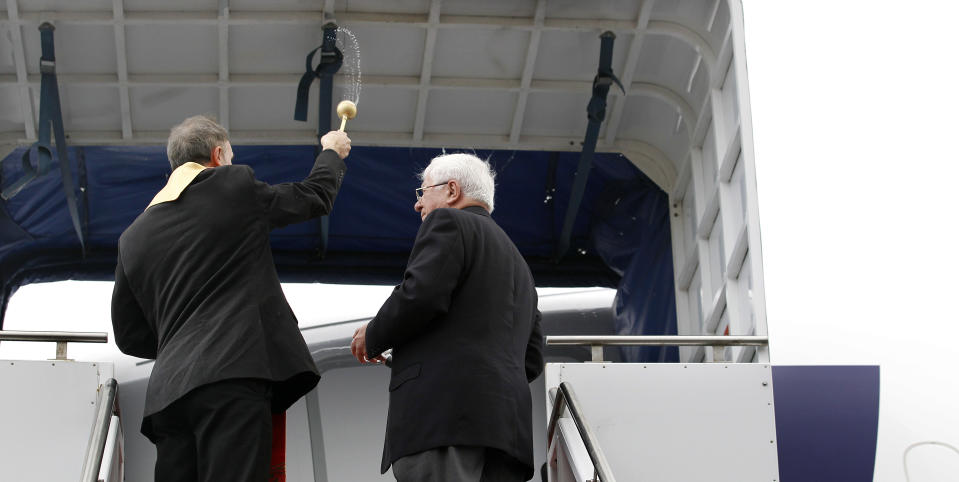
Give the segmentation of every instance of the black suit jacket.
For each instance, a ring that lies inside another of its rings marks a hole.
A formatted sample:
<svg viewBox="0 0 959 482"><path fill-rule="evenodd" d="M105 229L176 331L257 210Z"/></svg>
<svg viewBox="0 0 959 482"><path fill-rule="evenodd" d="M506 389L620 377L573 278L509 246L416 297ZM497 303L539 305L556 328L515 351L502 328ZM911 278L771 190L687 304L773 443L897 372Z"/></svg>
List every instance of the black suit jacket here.
<svg viewBox="0 0 959 482"><path fill-rule="evenodd" d="M393 354L389 409L381 470L385 472L396 459L428 449L454 445L484 446L501 450L528 466L527 479L533 476L532 408L528 383L539 375L543 368L541 327L535 288L529 268L513 243L482 207L468 207L462 210L445 208L432 211L420 226L404 277L366 329L367 355L375 356L392 347Z"/></svg>
<svg viewBox="0 0 959 482"><path fill-rule="evenodd" d="M329 213L347 167L333 150L325 150L318 156L308 177L301 182L270 185L256 180L252 168L242 165L224 166L202 170L176 200L150 206L121 234L112 307L112 318L117 345L123 353L156 360L147 389L142 432L152 438L149 417L195 388L217 381L236 378L254 378L273 381L273 411L282 411L315 386L320 377L298 327L297 321L282 292L274 264L268 237L271 229Z"/></svg>

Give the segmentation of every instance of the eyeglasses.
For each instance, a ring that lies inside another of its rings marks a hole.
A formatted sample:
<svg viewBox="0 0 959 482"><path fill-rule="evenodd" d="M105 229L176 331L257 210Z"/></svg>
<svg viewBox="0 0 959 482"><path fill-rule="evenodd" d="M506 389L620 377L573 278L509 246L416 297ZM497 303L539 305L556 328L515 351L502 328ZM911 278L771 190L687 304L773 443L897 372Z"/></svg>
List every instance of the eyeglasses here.
<svg viewBox="0 0 959 482"><path fill-rule="evenodd" d="M418 200L422 199L423 196L426 189L432 188L434 187L443 186L449 183L449 181L448 181L441 183L423 187L417 188L415 190L416 199Z"/></svg>

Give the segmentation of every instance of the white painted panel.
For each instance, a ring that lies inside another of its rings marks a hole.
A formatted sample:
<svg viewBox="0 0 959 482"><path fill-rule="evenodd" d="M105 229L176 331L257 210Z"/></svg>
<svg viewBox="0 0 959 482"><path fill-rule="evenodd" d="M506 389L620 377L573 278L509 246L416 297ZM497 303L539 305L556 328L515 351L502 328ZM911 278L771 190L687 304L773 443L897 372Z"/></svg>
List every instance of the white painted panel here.
<svg viewBox="0 0 959 482"><path fill-rule="evenodd" d="M569 381L582 407L588 425L592 428L617 480L652 482L692 481L733 482L751 481L768 482L779 480L771 369L765 364L610 364L579 363L575 364L548 364L546 368L546 389Z"/></svg>
<svg viewBox="0 0 959 482"><path fill-rule="evenodd" d="M312 25L290 25L282 29L277 29L275 25L265 24L252 24L250 25L237 25L229 27L229 64L231 73L292 73L301 74L305 72L305 58L309 52L322 44L324 33L322 29ZM313 65L317 65L319 60L318 54L314 59ZM295 86L291 86L286 89L295 92Z"/></svg>
<svg viewBox="0 0 959 482"><path fill-rule="evenodd" d="M530 32L501 29L476 29L440 29L437 34L432 70L432 77L443 77L508 79L521 77L525 61L525 55L515 55L517 51L525 52L529 43Z"/></svg>
<svg viewBox="0 0 959 482"><path fill-rule="evenodd" d="M694 331L689 335L698 335L704 333L703 298L702 288L701 271L698 267L693 275L692 280L689 286L688 292L690 323L690 328Z"/></svg>
<svg viewBox="0 0 959 482"><path fill-rule="evenodd" d="M529 94L522 132L523 135L562 136L569 136L575 145L581 142L585 134L588 123L586 108L591 96L589 92L573 95L551 92L534 92Z"/></svg>
<svg viewBox="0 0 959 482"><path fill-rule="evenodd" d="M444 0L442 4L442 15L451 15L488 16L523 17L532 17L535 13L537 0L515 0L495 2L480 2L473 0Z"/></svg>
<svg viewBox="0 0 959 482"><path fill-rule="evenodd" d="M109 87L74 85L67 84L59 86L64 127L68 133L72 130L114 130L119 131L121 127L120 110L120 101L115 87Z"/></svg>
<svg viewBox="0 0 959 482"><path fill-rule="evenodd" d="M0 87L0 132L17 131L22 135L24 127L23 118L21 111L21 106L20 89L11 85L10 87Z"/></svg>
<svg viewBox="0 0 959 482"><path fill-rule="evenodd" d="M699 0L669 0L667 1L658 1L654 3L652 15L654 19L683 23L699 32L705 32L711 11L712 2Z"/></svg>
<svg viewBox="0 0 959 482"><path fill-rule="evenodd" d="M756 326L755 312L754 308L753 283L751 267L751 253L748 251L742 266L738 280L740 315L740 319L733 323L731 327L731 333L738 335L750 335L755 334Z"/></svg>
<svg viewBox="0 0 959 482"><path fill-rule="evenodd" d="M412 133L416 112L417 94L415 90L373 86L363 86L361 92L361 100L357 105L357 117L347 123L347 131L351 130L366 132L389 132ZM340 99L347 98L344 86L339 86L333 90L334 105ZM339 125L338 120L333 127Z"/></svg>
<svg viewBox="0 0 959 482"><path fill-rule="evenodd" d="M129 12L132 11L215 11L219 0L164 0L160 2L153 0L123 0L125 10Z"/></svg>
<svg viewBox="0 0 959 482"><path fill-rule="evenodd" d="M683 231L686 253L696 248L696 235L698 222L696 214L697 211L695 190L693 186L693 180L690 179L685 196L682 202L683 215Z"/></svg>
<svg viewBox="0 0 959 482"><path fill-rule="evenodd" d="M626 98L626 106L619 129L618 135L620 139L629 139L643 141L655 146L665 153L667 158L673 160L682 159L686 156L689 145L685 121L676 131L677 120L679 115L675 107L660 99L647 96L634 95ZM585 118L585 104L582 113Z"/></svg>
<svg viewBox="0 0 959 482"><path fill-rule="evenodd" d="M425 128L426 133L456 133L509 135L517 94L508 92L458 91L450 90L432 90L429 95ZM453 109L448 108L455 105Z"/></svg>
<svg viewBox="0 0 959 482"><path fill-rule="evenodd" d="M726 131L730 136L736 131L736 127L739 123L739 111L740 105L737 92L737 81L734 68L730 68L727 73L722 89L724 125L726 126ZM728 139L724 139L723 145L727 145Z"/></svg>
<svg viewBox="0 0 959 482"><path fill-rule="evenodd" d="M109 11L112 7L112 0L33 0L25 1L18 1L21 14L34 11L55 11L59 10L80 11Z"/></svg>
<svg viewBox="0 0 959 482"><path fill-rule="evenodd" d="M21 482L75 480L79 478L94 419L100 379L98 364L62 361L22 361L0 360L0 385L5 387L4 396L0 398L0 425L5 436L0 437L0 452L3 461L0 465L0 480Z"/></svg>
<svg viewBox="0 0 959 482"><path fill-rule="evenodd" d="M585 2L574 0L553 0L547 4L546 18L580 18L622 20L636 20L641 3L633 0L605 0L601 2Z"/></svg>
<svg viewBox="0 0 959 482"><path fill-rule="evenodd" d="M318 389L328 480L332 481L347 480L378 480L385 431L390 370L382 366L359 366L355 368L336 369L323 373Z"/></svg>
<svg viewBox="0 0 959 482"><path fill-rule="evenodd" d="M685 88L697 58L697 53L690 45L675 38L663 35L648 35L644 37L633 82L645 82L668 86L672 86L673 90L691 104L697 106L701 104L703 92L698 92L695 96L689 95ZM622 45L617 37L615 47ZM670 2L658 2L657 5L665 3ZM701 99L697 103L694 99Z"/></svg>
<svg viewBox="0 0 959 482"><path fill-rule="evenodd" d="M288 481L311 481L313 476L313 467L309 433L309 425L305 403L306 397L303 397L287 410L286 415L286 473Z"/></svg>
<svg viewBox="0 0 959 482"><path fill-rule="evenodd" d="M704 186L704 191L707 196L711 196L716 187L718 172L718 158L716 150L715 137L715 123L711 123L707 130L707 134L702 146L702 167Z"/></svg>
<svg viewBox="0 0 959 482"><path fill-rule="evenodd" d="M421 72L426 35L426 28L399 24L390 24L373 26L362 24L346 24L342 26L349 29L356 37L360 52L360 70L363 75L414 76L418 78ZM383 8L394 8L393 4L382 4ZM299 54L302 63L307 52ZM342 50L347 48L340 44ZM344 50L345 55L349 51Z"/></svg>
<svg viewBox="0 0 959 482"><path fill-rule="evenodd" d="M125 26L128 73L132 75L149 73L166 74L217 74L219 70L218 53L218 33L216 28L206 25L184 23L180 24L137 24Z"/></svg>
<svg viewBox="0 0 959 482"><path fill-rule="evenodd" d="M16 67L14 55L14 46L12 40L13 32L18 26L5 22L0 24L0 74L16 74Z"/></svg>
<svg viewBox="0 0 959 482"><path fill-rule="evenodd" d="M384 475L379 474L388 405L389 368L381 366L357 366L350 368L336 369L324 372L318 386L319 402L328 477L328 481L370 481L393 480L391 471ZM287 451L288 481L312 480L312 461L309 454L307 419L304 402L302 399L287 412ZM543 379L542 375L530 384L533 405L534 463L537 468L545 461L546 447L545 439L547 415L542 412L545 403ZM310 474L302 477L294 474Z"/></svg>
<svg viewBox="0 0 959 482"><path fill-rule="evenodd" d="M738 233L745 221L746 207L744 171L745 167L740 153L737 159L730 181L729 200L729 204L723 207L732 223L728 228L731 233Z"/></svg>
<svg viewBox="0 0 959 482"><path fill-rule="evenodd" d="M288 87L280 86L261 87L234 87L230 89L230 130L253 130L261 128L265 125L270 125L272 129L303 129L315 132L317 124L317 112L318 108L317 87L313 87L309 97L307 122L295 121L293 117L296 100L296 93ZM330 112L331 120L335 118L334 112ZM184 118L191 114L183 114Z"/></svg>
<svg viewBox="0 0 959 482"><path fill-rule="evenodd" d="M377 12L413 14L417 13L424 14L428 12L430 4L430 0L408 0L384 2L380 0L355 0L343 1L342 0L334 3L337 12L343 11L352 12ZM247 3L256 2L262 2L262 0L241 0Z"/></svg>
<svg viewBox="0 0 959 482"><path fill-rule="evenodd" d="M725 279L725 264L726 266L723 242L722 221L718 216L708 240L711 283L712 292L710 298L714 300L721 288Z"/></svg>
<svg viewBox="0 0 959 482"><path fill-rule="evenodd" d="M106 25L80 25L57 21L54 35L56 70L58 75L69 74L91 74L116 72L116 51L113 27ZM38 28L40 22L24 22L22 29L27 71L33 74L39 74L39 61L41 54L41 37Z"/></svg>
<svg viewBox="0 0 959 482"><path fill-rule="evenodd" d="M533 80L569 80L592 81L597 72L600 46L599 30L575 31L558 31L546 30L542 34L533 76ZM621 75L620 71L625 62L628 46L632 39L630 35L625 34L617 37L614 46L612 65L617 76ZM547 5L547 18L551 18L549 12L551 3Z"/></svg>
<svg viewBox="0 0 959 482"><path fill-rule="evenodd" d="M138 130L152 130L167 131L187 117L198 114L211 114L216 115L218 111L218 90L214 87L172 87L136 87L130 89L131 99L131 106L134 128Z"/></svg>
<svg viewBox="0 0 959 482"><path fill-rule="evenodd" d="M739 0L720 0L718 9L711 30L704 37L712 47L714 51L718 53L720 49L731 19L729 5L729 1L741 1Z"/></svg>

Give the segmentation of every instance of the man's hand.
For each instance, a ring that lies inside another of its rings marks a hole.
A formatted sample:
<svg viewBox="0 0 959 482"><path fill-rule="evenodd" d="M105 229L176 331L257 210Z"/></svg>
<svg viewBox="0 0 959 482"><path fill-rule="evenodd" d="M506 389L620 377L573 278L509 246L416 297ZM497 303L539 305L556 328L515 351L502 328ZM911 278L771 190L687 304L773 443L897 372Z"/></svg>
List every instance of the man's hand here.
<svg viewBox="0 0 959 482"><path fill-rule="evenodd" d="M351 141L345 132L335 131L330 131L320 139L322 150L331 149L337 153L341 159L345 159L348 156L351 149Z"/></svg>
<svg viewBox="0 0 959 482"><path fill-rule="evenodd" d="M354 357L361 363L372 363L370 362L380 363L384 361L383 357L379 355L371 359L367 358L365 337L367 324L364 324L355 331L351 344L351 351Z"/></svg>

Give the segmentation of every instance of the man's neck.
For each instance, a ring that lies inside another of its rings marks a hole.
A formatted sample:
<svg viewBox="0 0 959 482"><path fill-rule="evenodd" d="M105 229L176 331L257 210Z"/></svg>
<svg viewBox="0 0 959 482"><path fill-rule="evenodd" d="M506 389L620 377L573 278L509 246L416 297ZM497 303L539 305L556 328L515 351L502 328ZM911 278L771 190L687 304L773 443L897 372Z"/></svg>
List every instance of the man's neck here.
<svg viewBox="0 0 959 482"><path fill-rule="evenodd" d="M459 209L464 209L468 207L478 207L482 208L488 212L489 212L489 208L485 204L478 201L472 200L468 200L464 199L457 202L449 207Z"/></svg>

